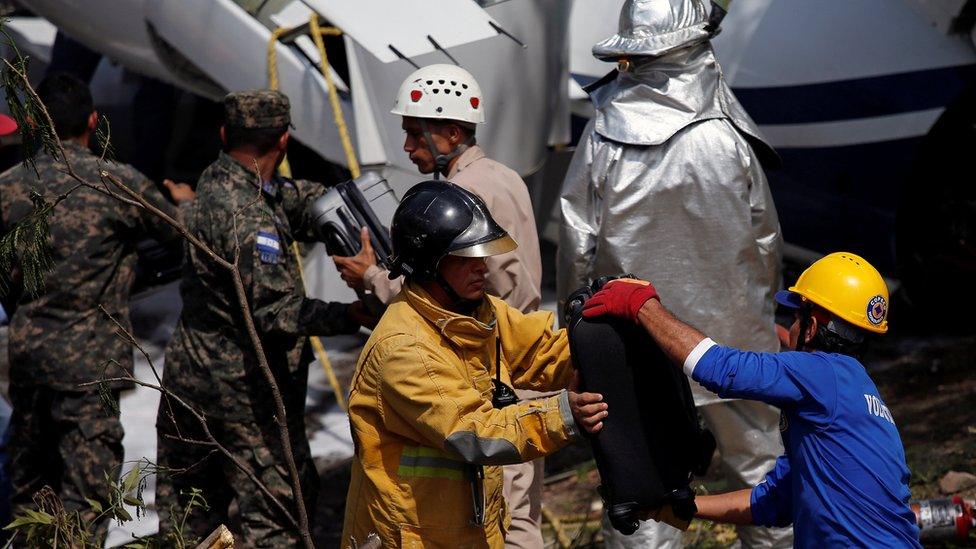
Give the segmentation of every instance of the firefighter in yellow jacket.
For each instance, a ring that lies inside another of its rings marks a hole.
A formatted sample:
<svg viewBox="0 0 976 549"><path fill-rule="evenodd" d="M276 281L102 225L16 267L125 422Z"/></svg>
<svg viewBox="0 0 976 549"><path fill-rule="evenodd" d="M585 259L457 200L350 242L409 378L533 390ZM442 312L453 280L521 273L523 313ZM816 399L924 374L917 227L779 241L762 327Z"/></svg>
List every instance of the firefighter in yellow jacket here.
<svg viewBox="0 0 976 549"><path fill-rule="evenodd" d="M502 495L502 465L527 461L557 451L578 436L580 430L598 432L608 412L601 395L568 390L543 400L519 402L511 387L552 390L569 387L574 378L565 331L552 332L552 313L524 314L485 292L486 257L512 251L518 244L493 220L481 198L453 184L423 182L409 190L395 213L392 228L394 255L391 276L406 275L404 290L389 306L362 352L351 388L349 412L356 452L346 506L342 547L358 545L374 532L385 547L503 547L507 517Z"/></svg>

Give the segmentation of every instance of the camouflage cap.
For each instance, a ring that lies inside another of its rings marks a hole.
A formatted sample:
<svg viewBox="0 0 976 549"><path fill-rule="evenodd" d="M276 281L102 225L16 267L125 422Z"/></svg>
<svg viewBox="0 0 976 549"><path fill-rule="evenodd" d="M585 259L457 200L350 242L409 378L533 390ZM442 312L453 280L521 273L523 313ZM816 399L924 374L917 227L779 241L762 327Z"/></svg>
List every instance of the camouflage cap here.
<svg viewBox="0 0 976 549"><path fill-rule="evenodd" d="M258 129L281 128L290 125L290 103L287 96L276 90L247 90L249 91L234 92L226 95L223 101L224 107L225 125L229 127L249 129Z"/></svg>

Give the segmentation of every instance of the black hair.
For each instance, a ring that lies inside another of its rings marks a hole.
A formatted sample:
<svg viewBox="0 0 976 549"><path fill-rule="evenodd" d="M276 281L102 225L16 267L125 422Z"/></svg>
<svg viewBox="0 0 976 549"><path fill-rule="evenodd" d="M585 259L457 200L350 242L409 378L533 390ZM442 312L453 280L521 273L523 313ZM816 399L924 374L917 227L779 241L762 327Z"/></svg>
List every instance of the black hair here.
<svg viewBox="0 0 976 549"><path fill-rule="evenodd" d="M445 119L426 119L427 123L431 126L439 128L450 125L455 125L461 130L464 136L461 143L471 140L471 144L475 144L476 128L476 124L457 120Z"/></svg>
<svg viewBox="0 0 976 549"><path fill-rule="evenodd" d="M91 93L87 84L75 75L64 72L55 72L46 76L37 87L36 91L48 112L53 122L55 131L60 139L69 139L81 136L88 130L88 119L94 111L94 105Z"/></svg>
<svg viewBox="0 0 976 549"><path fill-rule="evenodd" d="M866 348L866 339L864 331L839 318L828 311L820 309L831 317L827 323L818 323L816 331L810 341L801 346L828 353L836 353L846 355L858 359L862 356ZM800 340L804 339L804 335L812 317L812 309L809 305L801 309Z"/></svg>
<svg viewBox="0 0 976 549"><path fill-rule="evenodd" d="M254 148L259 155L263 155L276 146L281 137L287 130L287 126L272 128L264 128L256 129L225 126L224 131L225 142L227 150L232 150L244 148Z"/></svg>
<svg viewBox="0 0 976 549"><path fill-rule="evenodd" d="M862 356L866 348L866 340L863 339L858 342L852 341L823 326L818 325L818 329L807 346L828 353L836 353L846 355L858 359Z"/></svg>

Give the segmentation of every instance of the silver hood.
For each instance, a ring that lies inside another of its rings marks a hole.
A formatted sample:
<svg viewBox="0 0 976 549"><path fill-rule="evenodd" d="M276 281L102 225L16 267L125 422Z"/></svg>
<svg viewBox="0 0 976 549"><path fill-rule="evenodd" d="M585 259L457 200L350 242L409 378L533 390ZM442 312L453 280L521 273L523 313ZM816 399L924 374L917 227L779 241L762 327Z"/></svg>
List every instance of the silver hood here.
<svg viewBox="0 0 976 549"><path fill-rule="evenodd" d="M618 33L596 44L592 51L594 56L600 59L614 61L620 58L627 58L637 56L659 56L673 50L706 40L710 37L709 16L706 0L627 0L621 9Z"/></svg>
<svg viewBox="0 0 976 549"><path fill-rule="evenodd" d="M686 126L707 119L727 118L739 131L746 135L768 167L778 166L779 160L774 150L767 143L758 128L736 99L726 82L710 44L706 42L677 50L660 57L637 58L626 72L615 71L600 80L606 83L590 91L596 111L594 129L603 137L631 145L661 145Z"/></svg>

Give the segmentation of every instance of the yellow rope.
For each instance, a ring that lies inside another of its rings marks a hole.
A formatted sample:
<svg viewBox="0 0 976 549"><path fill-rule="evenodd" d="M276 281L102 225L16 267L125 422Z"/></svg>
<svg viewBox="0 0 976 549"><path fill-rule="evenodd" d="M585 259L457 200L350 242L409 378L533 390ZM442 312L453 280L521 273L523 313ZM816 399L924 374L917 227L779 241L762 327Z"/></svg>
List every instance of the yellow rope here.
<svg viewBox="0 0 976 549"><path fill-rule="evenodd" d="M326 81L329 100L334 119L347 162L348 168L353 178L358 178L361 174L360 168L345 120L337 89L329 67L327 52L324 44L323 35L342 36L342 30L335 27L323 27L319 24L318 15L314 13L310 16L309 23L310 33L319 53L320 61L319 69ZM280 37L292 29L279 28L274 30L268 46L267 61L269 76L269 87L274 90L279 88L276 45ZM286 160L282 162L282 167L290 172Z"/></svg>
<svg viewBox="0 0 976 549"><path fill-rule="evenodd" d="M320 70L326 81L328 89L329 99L342 146L344 150L349 170L353 178L358 178L360 174L360 167L350 138L335 84L329 66L323 38L324 34L338 36L343 33L340 29L333 27L324 28L320 27L317 14L313 13L309 21L311 34L320 56Z"/></svg>
<svg viewBox="0 0 976 549"><path fill-rule="evenodd" d="M269 79L269 88L273 90L279 90L279 85L277 63L276 45L281 35L289 30L285 28L279 28L274 30L268 44L267 60ZM279 166L278 171L281 176L290 178L292 174L287 156L285 156Z"/></svg>
<svg viewBox="0 0 976 549"><path fill-rule="evenodd" d="M268 44L267 57L267 63L269 78L269 89L276 90L279 88L277 62L277 54L276 49L277 43L281 35L285 34L290 29L284 28L279 28L274 30Z"/></svg>
<svg viewBox="0 0 976 549"><path fill-rule="evenodd" d="M313 13L309 21L310 31L320 57L320 70L326 80L330 102L341 143L345 153L349 170L354 178L360 177L360 169L344 118L336 87L329 68L323 35L339 36L343 31L334 27L320 27L317 14ZM313 335L310 340L316 358L323 367L341 409L346 410L345 394L335 374L325 349L319 338ZM279 28L274 30L268 45L267 58L269 89L279 89L276 46L280 37L292 29ZM305 286L305 277L298 243L293 241L292 248L303 287ZM279 167L279 172L287 178L292 174L286 157Z"/></svg>

